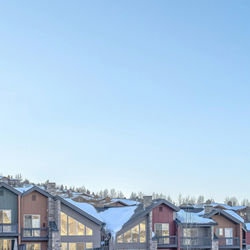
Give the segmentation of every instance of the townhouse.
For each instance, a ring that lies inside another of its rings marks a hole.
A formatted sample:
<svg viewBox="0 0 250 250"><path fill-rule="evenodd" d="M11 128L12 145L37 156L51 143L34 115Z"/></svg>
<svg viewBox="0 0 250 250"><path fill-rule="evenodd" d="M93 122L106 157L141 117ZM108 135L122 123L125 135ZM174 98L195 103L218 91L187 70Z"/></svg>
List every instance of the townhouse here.
<svg viewBox="0 0 250 250"><path fill-rule="evenodd" d="M0 182L0 250L47 250L71 250L94 249L104 250L127 249L135 250L144 249L154 250L159 249L211 249L215 250L224 249L250 249L250 215L248 207L240 208L219 205L205 204L199 207L189 206L180 208L163 199L152 200L152 196L145 196L141 202L122 199L111 200L104 204L98 202L97 206L84 202L80 202L80 196L76 199L64 198L57 195L55 183L48 183L46 188L29 185L25 187L13 187L4 182ZM239 215L244 211L244 218Z"/></svg>

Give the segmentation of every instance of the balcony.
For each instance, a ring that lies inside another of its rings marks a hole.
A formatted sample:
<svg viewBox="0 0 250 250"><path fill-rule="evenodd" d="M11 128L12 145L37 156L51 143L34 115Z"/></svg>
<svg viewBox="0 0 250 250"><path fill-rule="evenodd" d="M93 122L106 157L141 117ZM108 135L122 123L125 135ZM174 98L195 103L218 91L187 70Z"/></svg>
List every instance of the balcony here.
<svg viewBox="0 0 250 250"><path fill-rule="evenodd" d="M177 240L177 236L156 236L153 238L157 240L157 246L158 250L160 248L177 248L177 244L178 244Z"/></svg>
<svg viewBox="0 0 250 250"><path fill-rule="evenodd" d="M0 224L0 236L17 236L18 234L18 225L16 224Z"/></svg>
<svg viewBox="0 0 250 250"><path fill-rule="evenodd" d="M23 242L24 241L47 241L48 239L48 228L22 228L21 234Z"/></svg>
<svg viewBox="0 0 250 250"><path fill-rule="evenodd" d="M211 248L212 246L212 241L211 237L182 237L181 240L181 248L185 249L186 248L199 248L204 249Z"/></svg>
<svg viewBox="0 0 250 250"><path fill-rule="evenodd" d="M240 238L235 238L231 237L230 239L230 237L224 238L220 237L219 239L218 237L219 243L219 247L220 249L224 248L222 249L231 248L239 249L241 248L240 243Z"/></svg>

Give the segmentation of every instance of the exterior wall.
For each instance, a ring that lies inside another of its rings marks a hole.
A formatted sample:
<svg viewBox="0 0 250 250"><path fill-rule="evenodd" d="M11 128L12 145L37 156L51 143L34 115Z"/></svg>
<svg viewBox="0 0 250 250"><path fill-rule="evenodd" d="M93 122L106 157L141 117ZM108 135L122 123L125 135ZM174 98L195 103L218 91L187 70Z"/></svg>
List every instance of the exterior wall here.
<svg viewBox="0 0 250 250"><path fill-rule="evenodd" d="M174 213L173 209L170 208L164 204L161 205L153 209L152 218L152 231L155 231L155 227L154 229L155 223L169 223L169 230L170 236L176 235L176 230L177 230L175 221L174 220ZM161 211L160 212L160 207L163 210Z"/></svg>
<svg viewBox="0 0 250 250"><path fill-rule="evenodd" d="M66 206L63 204L61 204L61 211L71 217L93 230L93 235L91 236L61 236L61 242L93 242L93 248L97 248L101 246L101 226L88 219L88 218L81 215L73 210L67 206Z"/></svg>
<svg viewBox="0 0 250 250"><path fill-rule="evenodd" d="M246 244L249 245L250 245L250 232L246 232Z"/></svg>
<svg viewBox="0 0 250 250"><path fill-rule="evenodd" d="M241 231L240 226L239 224L235 224L223 216L221 215L214 215L216 216L212 216L212 219L218 223L218 225L214 227L214 233L216 233L216 229L219 228L224 228L222 229L229 228L233 228L233 237L239 237L240 239L241 235ZM224 237L226 236L221 236Z"/></svg>
<svg viewBox="0 0 250 250"><path fill-rule="evenodd" d="M20 220L21 228L25 227L24 226L24 215L34 214L35 215L40 215L40 228L47 228L48 226L48 221L47 206L47 202L48 198L41 194L35 191L31 193L23 197L22 196L21 203L21 222ZM36 200L34 201L32 200L32 196L35 195L36 195Z"/></svg>
<svg viewBox="0 0 250 250"><path fill-rule="evenodd" d="M116 239L112 239L114 240L113 243L111 248L109 248L113 250L118 249L137 249L135 250L141 249L151 249L152 247L150 248L150 235L153 235L149 232L152 231L148 228L151 228L150 220L150 216L145 216L144 218L140 218L136 220L132 223L125 227L117 233L117 235ZM146 242L144 243L117 243L116 240L118 236L124 233L140 223L140 222L145 221L146 223Z"/></svg>
<svg viewBox="0 0 250 250"><path fill-rule="evenodd" d="M32 215L30 214L36 215L40 215L40 228L48 228L48 223L47 202L48 198L45 196L36 191L35 191L26 195L21 198L20 207L21 207L19 225L20 223L21 231L22 233L22 228L24 228L24 215ZM40 241L33 242L29 241L29 242L22 241L21 244L32 243L37 243L41 244L41 250L47 250L48 248L48 243L47 241L43 242L38 242ZM48 235L48 230L47 232L41 232L41 237L44 237L47 233ZM36 199L32 201L32 195L36 195Z"/></svg>
<svg viewBox="0 0 250 250"><path fill-rule="evenodd" d="M0 209L11 209L12 212L11 215L12 224L17 224L18 222L18 195L14 193L3 187L0 187L0 191L1 189L3 192L3 196L0 196Z"/></svg>

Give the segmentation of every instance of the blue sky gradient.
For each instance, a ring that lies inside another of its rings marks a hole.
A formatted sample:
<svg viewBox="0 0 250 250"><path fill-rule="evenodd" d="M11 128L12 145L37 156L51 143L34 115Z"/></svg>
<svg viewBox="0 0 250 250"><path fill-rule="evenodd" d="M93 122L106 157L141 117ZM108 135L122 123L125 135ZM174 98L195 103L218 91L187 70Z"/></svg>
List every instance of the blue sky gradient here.
<svg viewBox="0 0 250 250"><path fill-rule="evenodd" d="M164 1L43 1L4 1L0 3L0 145L0 174L20 174L35 181L51 180L68 185L84 185L93 191L113 187L127 194L133 191L152 192L162 192L176 198L178 194L213 197L218 201L223 201L225 196L234 195L240 199L249 198L250 178L250 9L250 1Z"/></svg>

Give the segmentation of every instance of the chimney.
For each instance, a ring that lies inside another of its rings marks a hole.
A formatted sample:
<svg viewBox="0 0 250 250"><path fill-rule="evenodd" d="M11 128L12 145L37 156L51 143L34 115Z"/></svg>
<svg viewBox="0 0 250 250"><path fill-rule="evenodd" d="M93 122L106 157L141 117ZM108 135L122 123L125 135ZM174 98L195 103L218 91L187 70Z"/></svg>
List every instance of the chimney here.
<svg viewBox="0 0 250 250"><path fill-rule="evenodd" d="M143 196L143 203L144 209L151 205L152 203L152 196Z"/></svg>
<svg viewBox="0 0 250 250"><path fill-rule="evenodd" d="M55 196L56 194L56 183L54 182L48 182L46 187L46 191L52 195Z"/></svg>
<svg viewBox="0 0 250 250"><path fill-rule="evenodd" d="M205 204L204 209L205 214L206 214L210 213L213 209L213 206L209 204Z"/></svg>
<svg viewBox="0 0 250 250"><path fill-rule="evenodd" d="M246 221L249 222L250 222L250 208L248 205L246 208Z"/></svg>

